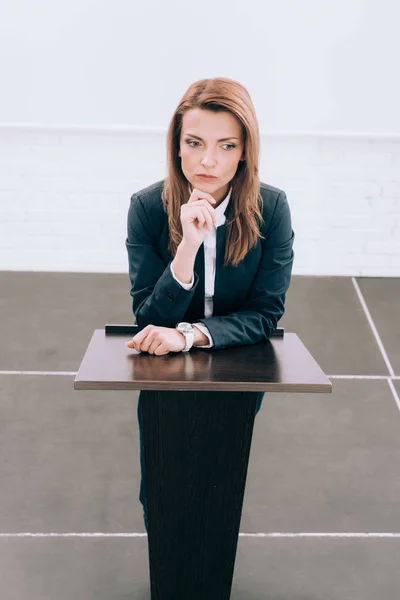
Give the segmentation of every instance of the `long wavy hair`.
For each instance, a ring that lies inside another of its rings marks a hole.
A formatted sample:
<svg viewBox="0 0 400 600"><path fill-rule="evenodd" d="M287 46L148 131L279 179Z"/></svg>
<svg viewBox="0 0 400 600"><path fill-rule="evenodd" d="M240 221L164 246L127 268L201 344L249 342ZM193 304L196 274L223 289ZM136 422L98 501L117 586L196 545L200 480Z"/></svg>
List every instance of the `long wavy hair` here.
<svg viewBox="0 0 400 600"><path fill-rule="evenodd" d="M169 250L174 257L183 236L182 226L180 220L180 207L189 200L188 189L188 182L182 171L179 154L182 123L185 112L194 108L206 109L216 112L229 112L238 118L242 125L245 160L240 160L234 177L231 182L232 192L230 201L232 205L227 223L227 229L224 265L236 266L257 243L258 238L262 238L259 227L263 224L262 212L262 198L260 194L259 161L260 135L255 110L249 94L242 84L227 78L200 79L190 86L180 101L172 117L167 133L167 175L164 181L162 200L168 216L169 232Z"/></svg>

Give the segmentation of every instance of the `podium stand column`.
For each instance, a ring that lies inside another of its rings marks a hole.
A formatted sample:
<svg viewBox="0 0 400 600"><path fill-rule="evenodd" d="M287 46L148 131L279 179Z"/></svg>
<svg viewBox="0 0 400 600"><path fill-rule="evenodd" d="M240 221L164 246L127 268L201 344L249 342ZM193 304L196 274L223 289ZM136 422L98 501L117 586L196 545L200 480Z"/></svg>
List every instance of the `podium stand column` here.
<svg viewBox="0 0 400 600"><path fill-rule="evenodd" d="M229 600L230 596L256 408L259 404L260 394L256 392L145 390L140 393L142 408L143 443L149 527L148 534L151 593L152 600Z"/></svg>

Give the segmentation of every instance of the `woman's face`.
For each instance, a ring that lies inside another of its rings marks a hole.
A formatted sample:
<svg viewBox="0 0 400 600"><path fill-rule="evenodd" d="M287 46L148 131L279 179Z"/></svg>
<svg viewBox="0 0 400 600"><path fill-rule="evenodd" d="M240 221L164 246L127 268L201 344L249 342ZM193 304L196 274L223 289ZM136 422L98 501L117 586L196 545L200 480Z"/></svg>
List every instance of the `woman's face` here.
<svg viewBox="0 0 400 600"><path fill-rule="evenodd" d="M229 190L231 181L235 174L240 160L244 160L244 150L242 138L241 123L235 116L228 112L214 112L210 110L195 108L187 111L183 116L180 140L180 149L181 165L182 171L192 188L196 188L209 193L219 202L223 200ZM208 179L200 176L200 174L214 175L216 179Z"/></svg>

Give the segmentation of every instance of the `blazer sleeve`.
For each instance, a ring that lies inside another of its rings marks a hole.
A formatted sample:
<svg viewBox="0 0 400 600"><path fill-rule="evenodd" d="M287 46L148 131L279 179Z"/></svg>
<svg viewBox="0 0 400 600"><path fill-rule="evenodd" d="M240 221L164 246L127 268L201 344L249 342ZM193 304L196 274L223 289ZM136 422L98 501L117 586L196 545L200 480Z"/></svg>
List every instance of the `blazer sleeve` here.
<svg viewBox="0 0 400 600"><path fill-rule="evenodd" d="M252 344L268 339L276 328L279 320L283 316L286 293L290 283L292 267L294 258L293 245L295 235L292 229L290 209L287 200L285 192L281 191L278 195L272 217L262 243L262 255L259 267L254 281L247 297L241 304L238 311L233 312L225 316L213 316L197 320L207 326L214 342L214 350L232 346L236 346Z"/></svg>
<svg viewBox="0 0 400 600"><path fill-rule="evenodd" d="M157 249L157 214L152 215L149 209L145 210L142 200L136 193L132 195L128 213L126 247L128 253L129 275L131 286L132 307L139 330L150 324L168 327L173 327L177 322L182 321L195 292L199 279L198 275L194 273L194 282L191 290L185 290L173 277L170 266L172 261L165 265Z"/></svg>

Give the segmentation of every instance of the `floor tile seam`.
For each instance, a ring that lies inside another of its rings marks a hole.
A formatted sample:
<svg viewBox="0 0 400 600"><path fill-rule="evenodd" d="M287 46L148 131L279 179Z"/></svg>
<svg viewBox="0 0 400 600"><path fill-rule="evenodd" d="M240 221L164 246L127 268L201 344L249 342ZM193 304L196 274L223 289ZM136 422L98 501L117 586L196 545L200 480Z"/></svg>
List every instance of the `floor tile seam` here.
<svg viewBox="0 0 400 600"><path fill-rule="evenodd" d="M268 532L261 532L247 533L241 532L238 537L256 537L287 538L314 537L321 538L325 537L332 538L400 538L400 532ZM99 532L89 533L85 532L61 533L42 533L23 532L19 533L0 533L0 539L5 538L25 538L29 537L38 538L125 538L143 537L147 537L148 533L136 532L106 533Z"/></svg>
<svg viewBox="0 0 400 600"><path fill-rule="evenodd" d="M330 379L341 379L345 380L347 379L374 380L399 380L400 376L392 375L394 376L386 375L325 375Z"/></svg>
<svg viewBox="0 0 400 600"><path fill-rule="evenodd" d="M396 389L394 385L392 380L388 379L388 385L392 393L396 404L400 412L400 399Z"/></svg>
<svg viewBox="0 0 400 600"><path fill-rule="evenodd" d="M374 322L371 315L363 295L355 278L354 275L351 279L363 309L368 322L370 326L375 337L375 339L381 352L383 358L388 369L390 376L394 376L394 371L387 354Z"/></svg>
<svg viewBox="0 0 400 600"><path fill-rule="evenodd" d="M376 380L383 380L387 381L390 390L392 394L398 409L400 410L400 399L396 389L393 383L394 380L399 380L400 378L399 376L352 376L338 375L340 376L332 375L327 375L328 379L351 380L369 380L367 381Z"/></svg>
<svg viewBox="0 0 400 600"><path fill-rule="evenodd" d="M77 372L49 371L35 371L13 370L0 370L0 375L39 375L46 376L44 375L61 376L76 376ZM400 375L396 375L391 375L327 375L328 378L341 379L350 379L373 380L400 380Z"/></svg>
<svg viewBox="0 0 400 600"><path fill-rule="evenodd" d="M76 376L77 372L52 371L37 371L17 370L0 370L0 375L44 375L67 376Z"/></svg>

